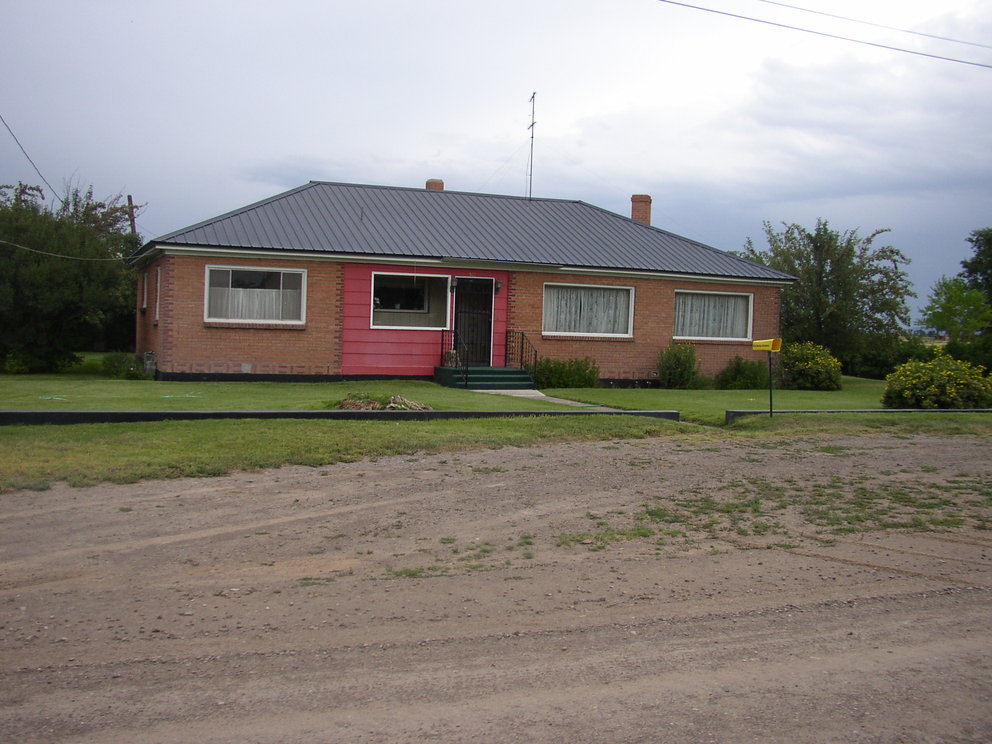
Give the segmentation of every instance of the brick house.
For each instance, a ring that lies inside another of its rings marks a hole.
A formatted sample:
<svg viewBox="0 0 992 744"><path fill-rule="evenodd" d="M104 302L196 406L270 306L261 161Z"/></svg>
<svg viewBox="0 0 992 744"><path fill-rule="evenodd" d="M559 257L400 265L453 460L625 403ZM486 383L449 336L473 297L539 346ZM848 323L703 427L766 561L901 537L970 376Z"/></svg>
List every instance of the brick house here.
<svg viewBox="0 0 992 744"><path fill-rule="evenodd" d="M751 351L751 340L778 336L781 289L794 278L650 225L651 197L634 195L630 219L583 202L445 191L442 182L431 178L423 189L314 182L147 242L132 259L138 269L137 352L155 360L159 379L353 379L365 377L431 378L444 363L494 368L520 366L524 349L551 358L593 357L605 381L649 381L656 373L658 353L674 341L694 344L704 373L714 374L736 355L761 360L761 353Z"/></svg>

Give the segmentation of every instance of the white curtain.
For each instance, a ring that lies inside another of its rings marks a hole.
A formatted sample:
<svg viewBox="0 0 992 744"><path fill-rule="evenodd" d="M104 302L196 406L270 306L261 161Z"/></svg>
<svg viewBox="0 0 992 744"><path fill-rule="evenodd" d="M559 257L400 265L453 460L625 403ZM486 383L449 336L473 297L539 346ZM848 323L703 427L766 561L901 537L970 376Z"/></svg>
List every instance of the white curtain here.
<svg viewBox="0 0 992 744"><path fill-rule="evenodd" d="M210 287L210 317L217 318L251 320L299 320L302 294L301 290L253 289Z"/></svg>
<svg viewBox="0 0 992 744"><path fill-rule="evenodd" d="M544 331L554 333L599 334L628 335L630 331L630 290L623 288L611 288L584 286L545 285L544 302Z"/></svg>
<svg viewBox="0 0 992 744"><path fill-rule="evenodd" d="M748 338L749 318L749 297L745 295L729 295L677 292L676 297L675 337L744 339Z"/></svg>

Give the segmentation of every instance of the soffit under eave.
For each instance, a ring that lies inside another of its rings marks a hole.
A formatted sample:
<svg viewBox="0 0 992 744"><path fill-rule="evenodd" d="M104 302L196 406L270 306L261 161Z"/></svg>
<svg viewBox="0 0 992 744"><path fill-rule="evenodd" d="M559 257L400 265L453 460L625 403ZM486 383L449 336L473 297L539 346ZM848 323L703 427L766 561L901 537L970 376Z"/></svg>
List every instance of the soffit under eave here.
<svg viewBox="0 0 992 744"><path fill-rule="evenodd" d="M267 258L298 261L427 265L484 270L534 273L579 274L599 276L637 278L704 283L738 284L786 288L798 280L793 278L768 278L725 275L712 275L630 269L590 267L441 257L437 258L364 254L317 253L308 251L298 251L234 248L224 248L215 246L173 245L156 243L136 260L136 265L148 263L158 255L184 255L205 257L248 258Z"/></svg>

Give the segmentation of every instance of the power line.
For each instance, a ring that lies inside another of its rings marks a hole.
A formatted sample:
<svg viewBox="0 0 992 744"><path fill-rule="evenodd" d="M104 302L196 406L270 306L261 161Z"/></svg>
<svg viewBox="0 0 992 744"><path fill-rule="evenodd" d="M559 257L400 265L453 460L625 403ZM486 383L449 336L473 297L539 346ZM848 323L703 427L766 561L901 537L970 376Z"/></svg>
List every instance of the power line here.
<svg viewBox="0 0 992 744"><path fill-rule="evenodd" d="M0 113L0 122L2 122L11 136L35 171L44 183L49 187L50 191L55 198L59 198L56 191L47 180L27 152L9 125Z"/></svg>
<svg viewBox="0 0 992 744"><path fill-rule="evenodd" d="M933 39L943 41L978 47L992 49L992 45L962 40L908 29L904 29L874 22L852 18L840 15L812 9L799 7L774 0L757 0L763 3L846 21Z"/></svg>
<svg viewBox="0 0 992 744"><path fill-rule="evenodd" d="M81 261L122 261L124 257L100 258L96 258L72 256L50 252L32 248L15 243L6 240L0 239L0 243L6 244L18 248L34 253L48 256Z"/></svg>
<svg viewBox="0 0 992 744"><path fill-rule="evenodd" d="M934 59L990 69L992 69L992 64L988 64L921 52L852 38L839 35L746 16L671 0L656 0L660 2L734 18L807 33L833 39L851 42L873 47Z"/></svg>

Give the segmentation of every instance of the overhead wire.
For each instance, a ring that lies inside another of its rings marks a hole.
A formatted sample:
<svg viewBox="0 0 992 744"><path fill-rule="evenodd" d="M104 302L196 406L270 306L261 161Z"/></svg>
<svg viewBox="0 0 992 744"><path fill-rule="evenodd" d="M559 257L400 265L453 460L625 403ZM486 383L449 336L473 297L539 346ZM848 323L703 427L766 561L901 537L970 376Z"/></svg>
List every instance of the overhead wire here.
<svg viewBox="0 0 992 744"><path fill-rule="evenodd" d="M890 30L937 40L983 48L992 49L992 45L958 39L907 29L892 26L813 9L801 7L773 0L757 0L760 2L785 8L832 18L854 23Z"/></svg>
<svg viewBox="0 0 992 744"><path fill-rule="evenodd" d="M41 179L48 187L54 198L59 198L56 191L43 175L38 167L28 153L10 126L0 113L0 120L3 124L30 164Z"/></svg>
<svg viewBox="0 0 992 744"><path fill-rule="evenodd" d="M0 238L0 243L8 245L31 252L52 257L62 258L71 260L86 261L123 261L124 257L114 257L100 258L73 256L35 249L6 240Z"/></svg>
<svg viewBox="0 0 992 744"><path fill-rule="evenodd" d="M85 261L122 261L123 257L114 257L100 258L73 256L40 250L9 241L4 239L0 239L1 243L34 253L54 257L72 260ZM35 171L41 179L48 187L55 198L59 198L56 191L46 179L19 140L16 135L0 113L0 122L2 122L11 136Z"/></svg>
<svg viewBox="0 0 992 744"><path fill-rule="evenodd" d="M729 17L811 34L823 37L855 43L877 48L904 53L927 58L951 62L989 69L992 69L992 64L989 64L928 53L844 36L763 19L751 17L682 2L675 0L656 0L659 2Z"/></svg>

